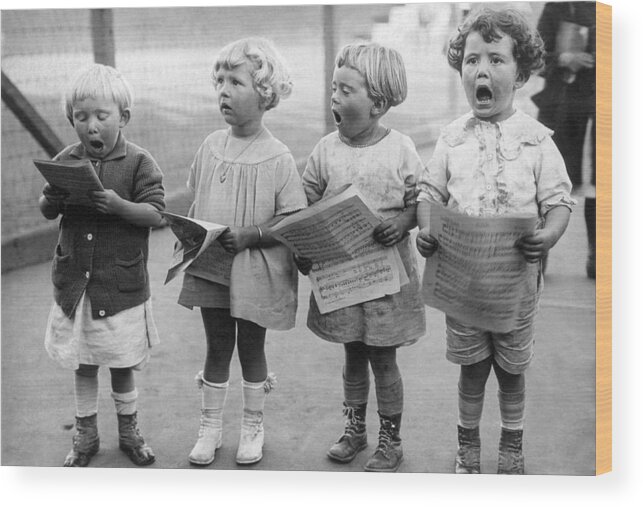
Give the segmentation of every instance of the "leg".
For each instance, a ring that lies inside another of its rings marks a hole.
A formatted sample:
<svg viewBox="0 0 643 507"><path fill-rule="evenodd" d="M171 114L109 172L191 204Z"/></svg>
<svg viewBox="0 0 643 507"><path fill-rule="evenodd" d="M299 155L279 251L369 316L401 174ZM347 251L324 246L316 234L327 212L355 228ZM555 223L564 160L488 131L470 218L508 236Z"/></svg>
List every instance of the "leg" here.
<svg viewBox="0 0 643 507"><path fill-rule="evenodd" d="M230 364L235 345L235 319L231 317L229 309L209 308L201 308L202 318L206 336L206 358L203 373L203 378L209 382L216 383L224 383L228 381Z"/></svg>
<svg viewBox="0 0 643 507"><path fill-rule="evenodd" d="M73 438L73 447L66 457L63 467L84 467L88 465L91 459L99 450L99 438L97 428L98 390L98 367L93 365L80 365L75 372L76 433Z"/></svg>
<svg viewBox="0 0 643 507"><path fill-rule="evenodd" d="M458 387L458 406L459 412L458 435L458 450L456 456L455 473L460 474L480 474L480 459L481 445L479 433L479 428L484 402L485 387L491 368L493 358L489 357L479 362L471 365L462 365Z"/></svg>
<svg viewBox="0 0 643 507"><path fill-rule="evenodd" d="M369 363L367 346L360 342L352 342L344 345L345 351L345 363L343 371L344 405L345 425L344 432L336 442L332 445L327 454L330 459L342 463L347 463L353 460L361 450L367 447L366 425L365 421L369 390L369 374L368 367Z"/></svg>
<svg viewBox="0 0 643 507"><path fill-rule="evenodd" d="M235 347L235 323L228 309L206 308L201 308L202 318L206 335L206 356L204 370L198 373L196 378L197 384L201 392L202 408L197 441L190 453L188 458L191 464L204 466L211 464L215 458L216 449L220 448L222 444L223 411L227 395L230 362Z"/></svg>
<svg viewBox="0 0 643 507"><path fill-rule="evenodd" d="M506 371L494 361L494 369L499 385L498 395L502 424L499 451L498 474L524 474L524 458L522 452L522 441L525 403L525 377L524 373L513 374Z"/></svg>
<svg viewBox="0 0 643 507"><path fill-rule="evenodd" d="M403 460L403 453L400 435L400 429L403 406L403 382L396 361L396 347L369 347L369 361L374 374L380 421L380 428L377 447L375 452L365 465L365 471L378 472L395 472Z"/></svg>
<svg viewBox="0 0 643 507"><path fill-rule="evenodd" d="M119 446L134 464L141 466L149 465L155 461L155 455L140 433L137 423L137 408L136 403L138 395L135 385L134 374L132 368L110 368L112 392L117 414L119 433Z"/></svg>
<svg viewBox="0 0 643 507"><path fill-rule="evenodd" d="M264 439L263 414L266 394L271 390L273 378L268 379L266 359L264 350L266 329L252 322L237 318L238 334L238 351L242 369L243 379L242 383L243 403L244 404L239 444L236 459L237 463L245 465L256 463L262 459L262 451Z"/></svg>

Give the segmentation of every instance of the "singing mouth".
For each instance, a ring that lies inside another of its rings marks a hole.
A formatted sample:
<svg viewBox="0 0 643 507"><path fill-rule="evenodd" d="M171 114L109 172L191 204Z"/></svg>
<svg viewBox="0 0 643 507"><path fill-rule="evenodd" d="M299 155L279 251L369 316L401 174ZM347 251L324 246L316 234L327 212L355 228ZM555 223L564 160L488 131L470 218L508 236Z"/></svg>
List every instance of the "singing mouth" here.
<svg viewBox="0 0 643 507"><path fill-rule="evenodd" d="M491 89L486 85L479 85L476 89L476 99L480 105L486 105L490 104L490 103L493 98L493 94Z"/></svg>
<svg viewBox="0 0 643 507"><path fill-rule="evenodd" d="M333 115L336 126L338 126L340 125L342 121L342 117L341 116L337 111L333 110L331 110L331 111Z"/></svg>
<svg viewBox="0 0 643 507"><path fill-rule="evenodd" d="M220 109L220 110L223 114L228 113L232 111L232 109L229 105L225 104L221 104Z"/></svg>
<svg viewBox="0 0 643 507"><path fill-rule="evenodd" d="M89 143L93 150L94 149L96 151L100 151L103 149L104 145L104 144L102 141L98 140L91 140Z"/></svg>

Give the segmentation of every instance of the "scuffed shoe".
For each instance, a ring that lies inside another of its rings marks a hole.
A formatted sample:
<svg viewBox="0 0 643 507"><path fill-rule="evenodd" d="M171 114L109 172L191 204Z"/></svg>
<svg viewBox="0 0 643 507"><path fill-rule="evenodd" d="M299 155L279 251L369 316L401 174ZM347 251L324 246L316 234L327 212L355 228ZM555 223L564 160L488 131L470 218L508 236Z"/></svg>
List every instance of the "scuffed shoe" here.
<svg viewBox="0 0 643 507"><path fill-rule="evenodd" d="M146 466L152 464L155 460L155 456L151 448L145 442L137 426L137 413L129 415L123 414L117 414L118 419L119 441L119 447L129 458L133 463L139 466Z"/></svg>
<svg viewBox="0 0 643 507"><path fill-rule="evenodd" d="M501 428L501 437L499 446L498 465L497 474L524 475L524 458L522 450L522 446L523 430L512 430Z"/></svg>
<svg viewBox="0 0 643 507"><path fill-rule="evenodd" d="M197 465L204 466L211 464L215 458L215 453L222 445L222 427L221 410L202 409L198 438L188 458L190 463ZM215 412L218 416L213 415Z"/></svg>
<svg viewBox="0 0 643 507"><path fill-rule="evenodd" d="M365 463L364 470L368 472L396 472L403 460L403 452L399 433L401 418L401 414L397 414L389 417L379 414L380 418L380 427L378 441L378 445L373 456Z"/></svg>
<svg viewBox="0 0 643 507"><path fill-rule="evenodd" d="M73 437L72 441L73 445L72 448L66 457L63 466L66 467L86 467L90 462L92 457L98 452L100 444L97 428L97 414L84 417L76 417L76 433Z"/></svg>
<svg viewBox="0 0 643 507"><path fill-rule="evenodd" d="M236 457L236 462L241 465L247 465L259 462L263 458L262 450L264 442L263 412L254 412L244 409L241 426L240 436L238 449Z"/></svg>
<svg viewBox="0 0 643 507"><path fill-rule="evenodd" d="M458 448L455 461L455 474L480 474L480 461L481 445L478 427L471 429L458 425Z"/></svg>
<svg viewBox="0 0 643 507"><path fill-rule="evenodd" d="M342 463L347 463L352 461L358 453L367 447L367 438L365 420L366 404L361 404L356 407L348 406L345 402L343 412L346 418L344 432L333 446L327 451L327 456L333 460Z"/></svg>

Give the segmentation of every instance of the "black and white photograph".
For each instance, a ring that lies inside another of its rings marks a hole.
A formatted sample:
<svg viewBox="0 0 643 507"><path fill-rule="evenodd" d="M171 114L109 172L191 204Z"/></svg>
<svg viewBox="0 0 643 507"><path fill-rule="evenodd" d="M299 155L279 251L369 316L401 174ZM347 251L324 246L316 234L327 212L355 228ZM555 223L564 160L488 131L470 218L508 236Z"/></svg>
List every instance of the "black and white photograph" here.
<svg viewBox="0 0 643 507"><path fill-rule="evenodd" d="M592 2L285 3L162 5L1 7L2 152L1 466L181 471L181 477L265 477L261 472L321 472L320 481L379 475L470 475L593 476L609 469L597 465L597 284L602 262L597 252L597 144L597 26L611 26Z"/></svg>

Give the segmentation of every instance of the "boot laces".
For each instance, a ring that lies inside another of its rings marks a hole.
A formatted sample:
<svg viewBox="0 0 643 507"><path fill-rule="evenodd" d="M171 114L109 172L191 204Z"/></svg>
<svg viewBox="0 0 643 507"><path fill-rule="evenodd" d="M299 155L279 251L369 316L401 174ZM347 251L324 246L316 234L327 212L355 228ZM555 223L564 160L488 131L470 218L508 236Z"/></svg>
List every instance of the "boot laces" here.
<svg viewBox="0 0 643 507"><path fill-rule="evenodd" d="M390 422L386 421L381 424L378 436L378 444L375 453L381 453L388 458L388 454L392 449L394 445L394 436L395 426Z"/></svg>
<svg viewBox="0 0 643 507"><path fill-rule="evenodd" d="M355 436L358 433L362 433L361 428L363 425L363 420L358 416L356 408L348 405L343 408L343 414L346 418L345 425L344 436L351 437Z"/></svg>

